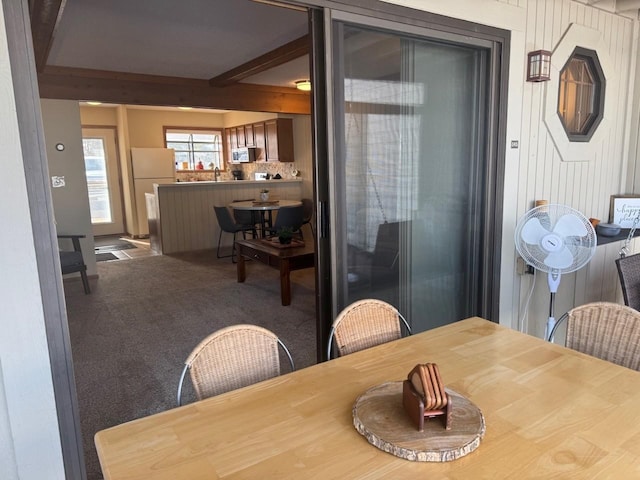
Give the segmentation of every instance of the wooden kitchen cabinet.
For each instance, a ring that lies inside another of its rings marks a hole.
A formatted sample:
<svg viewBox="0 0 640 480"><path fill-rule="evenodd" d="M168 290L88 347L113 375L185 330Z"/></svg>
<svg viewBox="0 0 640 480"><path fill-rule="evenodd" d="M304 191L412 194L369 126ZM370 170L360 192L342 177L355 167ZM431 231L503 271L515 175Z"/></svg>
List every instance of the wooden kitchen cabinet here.
<svg viewBox="0 0 640 480"><path fill-rule="evenodd" d="M247 146L246 144L245 127L243 126L239 126L237 127L236 128L236 132L237 146L240 148Z"/></svg>
<svg viewBox="0 0 640 480"><path fill-rule="evenodd" d="M293 126L292 119L281 118L265 121L266 159L269 162L277 161L282 162L294 162L293 133Z"/></svg>
<svg viewBox="0 0 640 480"><path fill-rule="evenodd" d="M278 118L261 122L245 125L227 128L225 131L227 138L227 142L229 153L233 148L244 147L252 147L256 149L255 154L255 161L260 162L294 162L293 135L293 124L292 119L284 118Z"/></svg>
<svg viewBox="0 0 640 480"><path fill-rule="evenodd" d="M245 139L245 146L248 147L255 147L255 139L254 134L253 125L249 124L250 125L244 125Z"/></svg>
<svg viewBox="0 0 640 480"><path fill-rule="evenodd" d="M256 151L255 159L262 162L266 161L266 145L265 126L265 122L260 122L252 125L254 136L254 140Z"/></svg>
<svg viewBox="0 0 640 480"><path fill-rule="evenodd" d="M228 129L228 134L229 144L231 147L233 149L238 147L237 132L237 127L232 127Z"/></svg>
<svg viewBox="0 0 640 480"><path fill-rule="evenodd" d="M227 165L232 163L232 149L235 148L232 138L231 129L229 128L224 129L225 137L226 152L225 153Z"/></svg>

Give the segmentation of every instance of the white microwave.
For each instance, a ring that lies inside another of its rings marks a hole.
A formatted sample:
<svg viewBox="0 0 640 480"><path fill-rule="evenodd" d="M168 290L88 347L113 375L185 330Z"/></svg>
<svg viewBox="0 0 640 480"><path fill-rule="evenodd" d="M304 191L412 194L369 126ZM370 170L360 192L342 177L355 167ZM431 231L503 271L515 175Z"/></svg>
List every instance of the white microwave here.
<svg viewBox="0 0 640 480"><path fill-rule="evenodd" d="M232 150L232 163L246 163L255 161L255 148L242 147L240 148L236 148Z"/></svg>

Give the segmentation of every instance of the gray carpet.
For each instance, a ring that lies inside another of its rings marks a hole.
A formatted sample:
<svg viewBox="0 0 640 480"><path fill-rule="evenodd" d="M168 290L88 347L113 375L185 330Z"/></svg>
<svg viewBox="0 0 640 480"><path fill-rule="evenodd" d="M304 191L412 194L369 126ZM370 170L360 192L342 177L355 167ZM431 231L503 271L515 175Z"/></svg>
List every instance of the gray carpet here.
<svg viewBox="0 0 640 480"><path fill-rule="evenodd" d="M92 293L84 296L80 283L74 280L64 283L86 460L89 480L102 478L93 440L94 434L99 430L174 407L178 380L184 360L201 339L219 328L238 323L254 323L272 330L289 348L298 369L316 363L315 314L313 268L292 273L292 305L284 307L280 304L279 277L276 270L254 262L247 263L247 281L243 284L236 283L236 269L229 259L216 260L214 251L194 254L137 258L124 261L98 263L98 280L91 280ZM187 382L186 401L193 401L193 392Z"/></svg>

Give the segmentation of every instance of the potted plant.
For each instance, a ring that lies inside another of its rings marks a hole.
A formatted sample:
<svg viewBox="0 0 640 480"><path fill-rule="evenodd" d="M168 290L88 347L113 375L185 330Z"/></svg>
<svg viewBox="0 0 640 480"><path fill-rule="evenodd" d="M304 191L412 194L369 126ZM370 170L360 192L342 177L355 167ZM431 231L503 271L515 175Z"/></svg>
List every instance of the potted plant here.
<svg viewBox="0 0 640 480"><path fill-rule="evenodd" d="M260 197L261 201L268 201L269 197L269 190L267 189L262 189L260 192Z"/></svg>
<svg viewBox="0 0 640 480"><path fill-rule="evenodd" d="M294 232L292 228L290 227L282 227L282 228L278 230L276 234L281 244L290 244L293 238Z"/></svg>

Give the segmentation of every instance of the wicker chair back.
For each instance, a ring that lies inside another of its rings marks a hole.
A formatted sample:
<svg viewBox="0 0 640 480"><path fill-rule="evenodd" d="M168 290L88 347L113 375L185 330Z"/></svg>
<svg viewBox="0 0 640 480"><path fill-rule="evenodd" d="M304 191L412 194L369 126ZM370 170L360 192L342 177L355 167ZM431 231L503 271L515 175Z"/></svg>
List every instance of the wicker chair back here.
<svg viewBox="0 0 640 480"><path fill-rule="evenodd" d="M209 335L196 346L187 359L179 384L177 401L180 406L182 385L186 371L188 371L198 400L217 395L280 375L279 344L286 351L292 371L294 367L289 351L273 332L255 325L240 324L224 328Z"/></svg>
<svg viewBox="0 0 640 480"><path fill-rule="evenodd" d="M383 301L375 299L365 299L353 303L345 308L336 318L333 324L329 340L327 358L331 358L332 339L335 338L335 347L340 356L345 355L401 338L402 334L400 321L402 321L408 333L412 333L408 323L395 307Z"/></svg>
<svg viewBox="0 0 640 480"><path fill-rule="evenodd" d="M613 303L603 302L595 302L577 307L568 312L567 323L566 346L570 348L628 368L640 371L640 312L629 307Z"/></svg>

